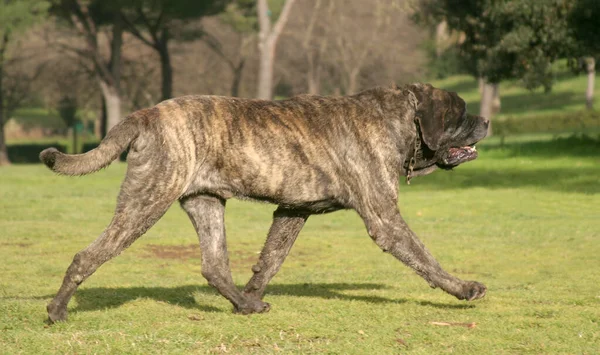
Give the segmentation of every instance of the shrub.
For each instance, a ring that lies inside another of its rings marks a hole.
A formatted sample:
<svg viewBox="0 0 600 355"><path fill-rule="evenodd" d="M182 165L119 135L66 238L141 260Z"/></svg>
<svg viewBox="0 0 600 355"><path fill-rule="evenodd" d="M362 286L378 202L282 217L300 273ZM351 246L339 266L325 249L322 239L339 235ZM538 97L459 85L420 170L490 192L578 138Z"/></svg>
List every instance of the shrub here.
<svg viewBox="0 0 600 355"><path fill-rule="evenodd" d="M56 143L52 144L48 143L41 144L22 144L8 145L7 149L9 160L13 163L39 163L39 153L43 150L49 147L53 147L57 148L60 152L66 152L66 146Z"/></svg>

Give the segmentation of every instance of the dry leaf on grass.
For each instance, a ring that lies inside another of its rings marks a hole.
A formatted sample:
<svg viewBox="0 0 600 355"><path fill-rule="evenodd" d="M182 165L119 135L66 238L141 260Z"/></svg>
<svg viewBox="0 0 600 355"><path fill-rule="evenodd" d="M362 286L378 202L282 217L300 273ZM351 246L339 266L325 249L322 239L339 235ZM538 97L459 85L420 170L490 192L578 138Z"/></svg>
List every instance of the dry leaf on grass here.
<svg viewBox="0 0 600 355"><path fill-rule="evenodd" d="M406 347L408 347L408 345L404 340L400 338L396 338L396 342Z"/></svg>
<svg viewBox="0 0 600 355"><path fill-rule="evenodd" d="M431 322L429 323L433 325L444 326L460 326L468 328L474 328L476 327L476 323L475 322L469 323L465 323L447 322Z"/></svg>

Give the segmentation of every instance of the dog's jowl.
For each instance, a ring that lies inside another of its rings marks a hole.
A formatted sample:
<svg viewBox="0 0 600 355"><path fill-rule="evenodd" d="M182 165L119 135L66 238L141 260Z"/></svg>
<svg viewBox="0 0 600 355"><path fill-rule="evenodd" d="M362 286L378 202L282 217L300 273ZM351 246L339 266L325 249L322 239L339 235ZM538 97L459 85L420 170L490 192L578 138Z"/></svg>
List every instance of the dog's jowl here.
<svg viewBox="0 0 600 355"><path fill-rule="evenodd" d="M412 268L433 287L438 287L460 299L471 300L483 297L487 289L481 283L461 280L445 272L407 225L397 207L399 178L404 175L408 181L413 177L430 173L438 168L448 169L478 157L474 144L486 136L488 123L484 118L467 114L465 102L455 94L423 84L413 84L402 87L373 88L351 96L331 97L303 95L280 101L269 101L209 96L187 96L165 101L154 107L134 112L112 129L96 149L81 155L66 155L51 147L43 151L39 158L58 174L81 175L94 172L108 165L129 147L127 173L119 194L114 218L102 234L86 248L77 253L67 271L59 291L48 307L50 322L66 319L68 302L78 286L104 263L124 250L153 225L175 201L179 201L197 231L202 250L202 275L233 304L235 311L243 314L268 311L270 306L261 300L266 286L279 269L310 214L355 209L364 221L369 235L378 246ZM252 268L254 274L243 290L236 289L231 276L225 239L224 216L226 200L233 197L266 201L277 205L267 239L258 261Z"/></svg>

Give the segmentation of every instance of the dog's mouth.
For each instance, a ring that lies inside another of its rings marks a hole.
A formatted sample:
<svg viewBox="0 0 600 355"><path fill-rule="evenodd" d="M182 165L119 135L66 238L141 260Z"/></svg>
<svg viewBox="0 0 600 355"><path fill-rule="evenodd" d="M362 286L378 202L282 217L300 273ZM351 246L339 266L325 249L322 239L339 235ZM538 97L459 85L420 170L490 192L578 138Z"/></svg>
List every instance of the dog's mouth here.
<svg viewBox="0 0 600 355"><path fill-rule="evenodd" d="M460 147L453 147L441 149L436 152L430 150L425 146L423 146L421 153L416 165L408 174L412 177L426 175L438 168L445 170L451 170L455 167L463 163L474 160L479 156L474 142L473 144Z"/></svg>
<svg viewBox="0 0 600 355"><path fill-rule="evenodd" d="M459 147L452 147L447 150L442 156L439 162L442 165L450 167L453 167L466 162L474 160L478 157L478 153L474 144L469 146Z"/></svg>

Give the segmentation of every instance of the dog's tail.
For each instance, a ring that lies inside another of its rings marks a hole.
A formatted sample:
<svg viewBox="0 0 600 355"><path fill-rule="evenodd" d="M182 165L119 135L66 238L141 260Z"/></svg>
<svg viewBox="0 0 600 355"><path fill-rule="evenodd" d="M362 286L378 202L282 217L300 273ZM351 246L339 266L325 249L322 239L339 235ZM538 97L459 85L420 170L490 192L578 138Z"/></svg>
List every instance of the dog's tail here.
<svg viewBox="0 0 600 355"><path fill-rule="evenodd" d="M49 148L42 151L39 156L41 161L52 170L58 174L69 175L83 175L95 172L107 166L120 155L139 134L139 122L135 117L129 116L114 127L108 132L106 136L96 148L88 152L81 154L66 154L62 153L55 148Z"/></svg>

